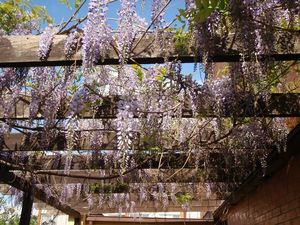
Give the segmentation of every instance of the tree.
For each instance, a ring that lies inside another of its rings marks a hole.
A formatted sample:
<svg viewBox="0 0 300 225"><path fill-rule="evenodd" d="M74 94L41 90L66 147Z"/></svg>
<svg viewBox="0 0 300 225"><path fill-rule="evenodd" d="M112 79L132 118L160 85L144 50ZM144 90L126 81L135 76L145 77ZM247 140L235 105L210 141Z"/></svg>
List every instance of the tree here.
<svg viewBox="0 0 300 225"><path fill-rule="evenodd" d="M29 0L5 0L0 3L0 30L8 34L17 34L20 32L26 34L32 33L32 30L36 30L41 22L47 22L51 23L52 21L51 17L47 13L44 7L32 5Z"/></svg>

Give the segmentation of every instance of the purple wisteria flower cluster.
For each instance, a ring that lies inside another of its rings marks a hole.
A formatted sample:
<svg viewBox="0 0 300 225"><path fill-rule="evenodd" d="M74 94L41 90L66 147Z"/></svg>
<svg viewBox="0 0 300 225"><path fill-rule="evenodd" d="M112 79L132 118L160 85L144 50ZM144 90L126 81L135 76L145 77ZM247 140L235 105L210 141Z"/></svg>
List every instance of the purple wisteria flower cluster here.
<svg viewBox="0 0 300 225"><path fill-rule="evenodd" d="M288 130L285 119L261 117L250 110L264 100L268 103L268 97L290 68L298 62L275 62L270 58L264 61L259 55L293 51L293 29L299 25L299 1L275 0L258 1L250 0L228 1L228 14L217 9L213 10L203 22L195 23L188 27L188 44L193 45L191 50L203 57L205 80L201 82L194 81L192 75L183 75L182 62L170 61L164 50L172 52L172 45L164 42L161 46L161 56L167 62L160 65L127 65L128 60L133 56L132 51L147 26L137 13L138 0L120 0L116 32L110 27L107 16L109 0L90 0L88 14L82 33L78 27L77 31L69 33L64 46L65 59L71 60L75 52L82 47L83 69L77 65L61 67L7 68L0 70L0 146L1 160L6 160L9 165L16 166L22 163L27 178L42 186L47 198L58 196L63 204L73 204L77 201L86 204L90 213L107 209L134 214L151 200L156 211L176 205L188 211L194 200L216 198L215 193L226 194L257 166L266 167L266 158L272 149L285 150ZM165 24L163 8L168 1L152 0L151 16L153 22L154 40L147 48L151 52L155 42L169 40L173 44L173 32L165 32L171 37L159 39ZM40 60L47 61L57 29L49 25L41 35L38 53ZM213 69L214 63L210 62L215 56L230 55L238 53L239 62L224 64L221 72ZM112 48L119 58L119 65L96 66ZM77 179L61 179L67 182L58 186L44 183L47 179L48 167L53 175L69 177ZM191 11L200 6L196 0L186 0L186 10ZM230 175L235 182L222 183L218 182L220 171L226 176ZM72 169L84 171L83 175L73 174ZM20 28L15 34L26 32ZM81 183L70 183L74 180Z"/></svg>
<svg viewBox="0 0 300 225"><path fill-rule="evenodd" d="M49 58L49 53L50 53L54 38L54 36L58 31L59 30L51 25L47 27L46 28L42 34L41 35L40 41L39 44L38 57L39 55L40 60L47 60L48 56Z"/></svg>
<svg viewBox="0 0 300 225"><path fill-rule="evenodd" d="M153 28L156 33L160 31L163 27L165 21L164 18L164 11L163 13L162 9L164 6L164 1L158 0L153 0L152 2L151 17L151 21L155 21L153 23Z"/></svg>
<svg viewBox="0 0 300 225"><path fill-rule="evenodd" d="M83 66L88 69L94 65L103 57L104 57L112 40L112 35L111 30L108 25L106 20L107 4L107 0L90 0L89 5L89 10L87 18L87 22L84 28L84 35L82 39L82 48Z"/></svg>
<svg viewBox="0 0 300 225"><path fill-rule="evenodd" d="M137 0L121 0L121 5L120 9L118 13L119 18L118 25L118 33L119 31L118 40L118 44L119 48L118 48L121 54L121 62L125 62L125 61L128 57L133 43L132 43L137 33L137 29L135 27L135 22L137 18L136 6Z"/></svg>
<svg viewBox="0 0 300 225"><path fill-rule="evenodd" d="M71 58L76 52L77 48L79 48L80 42L79 44L80 38L80 34L76 31L73 32L69 34L67 39L65 43L64 50L64 51L66 58Z"/></svg>

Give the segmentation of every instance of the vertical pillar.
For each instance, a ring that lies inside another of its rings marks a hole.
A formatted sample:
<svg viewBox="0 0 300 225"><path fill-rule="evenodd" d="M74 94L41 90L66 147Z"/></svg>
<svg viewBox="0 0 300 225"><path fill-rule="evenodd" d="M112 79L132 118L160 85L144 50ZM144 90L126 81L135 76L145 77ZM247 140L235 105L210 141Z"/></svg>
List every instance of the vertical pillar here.
<svg viewBox="0 0 300 225"><path fill-rule="evenodd" d="M36 225L41 225L42 221L42 210L40 207L38 210L37 223Z"/></svg>
<svg viewBox="0 0 300 225"><path fill-rule="evenodd" d="M33 202L33 197L31 193L31 191L27 190L29 191L24 192L23 196L22 209L19 225L30 225L31 214L32 210Z"/></svg>
<svg viewBox="0 0 300 225"><path fill-rule="evenodd" d="M81 225L86 225L86 219L87 217L85 213L81 218L82 221L80 222L82 222Z"/></svg>
<svg viewBox="0 0 300 225"><path fill-rule="evenodd" d="M81 225L81 218L77 217L79 218L75 218L74 221L74 225Z"/></svg>

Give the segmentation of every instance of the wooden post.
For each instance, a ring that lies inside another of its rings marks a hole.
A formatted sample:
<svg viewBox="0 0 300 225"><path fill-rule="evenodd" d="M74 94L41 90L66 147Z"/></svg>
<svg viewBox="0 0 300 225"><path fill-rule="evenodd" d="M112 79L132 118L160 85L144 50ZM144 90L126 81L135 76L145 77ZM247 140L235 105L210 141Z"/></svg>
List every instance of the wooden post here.
<svg viewBox="0 0 300 225"><path fill-rule="evenodd" d="M24 192L23 198L22 209L19 225L30 225L31 214L32 210L33 202L33 196L31 192L31 191L27 190L29 191Z"/></svg>
<svg viewBox="0 0 300 225"><path fill-rule="evenodd" d="M79 217L75 218L74 219L74 225L81 225L81 218Z"/></svg>
<svg viewBox="0 0 300 225"><path fill-rule="evenodd" d="M82 222L81 225L86 225L86 219L87 217L85 213L81 218L82 221L80 222Z"/></svg>
<svg viewBox="0 0 300 225"><path fill-rule="evenodd" d="M40 208L39 207L37 219L37 224L35 225L41 225L42 221L42 209Z"/></svg>

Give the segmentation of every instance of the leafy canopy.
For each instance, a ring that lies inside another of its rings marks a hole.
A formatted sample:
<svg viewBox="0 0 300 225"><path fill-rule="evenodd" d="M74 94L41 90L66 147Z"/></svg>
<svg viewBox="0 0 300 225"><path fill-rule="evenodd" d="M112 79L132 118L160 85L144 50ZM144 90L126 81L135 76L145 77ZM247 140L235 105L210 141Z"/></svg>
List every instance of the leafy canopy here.
<svg viewBox="0 0 300 225"><path fill-rule="evenodd" d="M52 18L48 15L46 8L43 6L33 5L31 1L32 0L5 0L2 2L0 2L0 28L6 32L4 33L11 33L19 24L30 23L35 20L37 23L46 22L51 23L53 22Z"/></svg>

